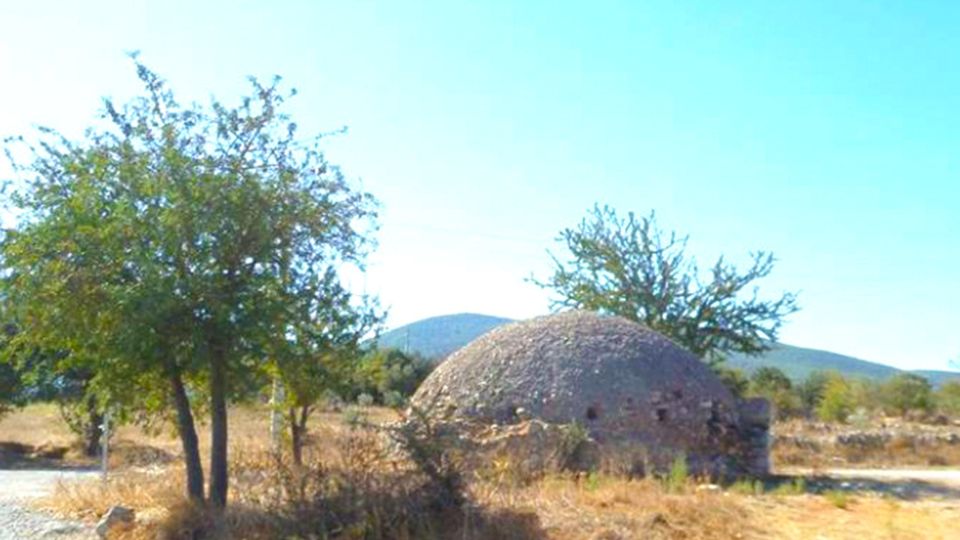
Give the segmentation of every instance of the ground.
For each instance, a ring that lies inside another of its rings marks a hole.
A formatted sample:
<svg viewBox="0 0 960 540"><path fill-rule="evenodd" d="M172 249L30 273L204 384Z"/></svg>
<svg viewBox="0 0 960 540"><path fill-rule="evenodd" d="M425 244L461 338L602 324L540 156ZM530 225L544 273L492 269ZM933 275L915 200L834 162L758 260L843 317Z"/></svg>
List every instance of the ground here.
<svg viewBox="0 0 960 540"><path fill-rule="evenodd" d="M523 530L523 537L565 540L656 538L916 539L957 538L956 525L960 519L960 470L948 467L883 467L876 456L865 461L879 465L871 468L783 466L777 468L778 477L762 484L745 482L720 487L689 479L675 484L602 475L552 475L530 482L514 479L509 456L495 463L471 486L473 499L502 520L510 515L516 531ZM131 425L120 429L114 442L112 481L104 487L96 471L83 471L81 467L95 465L78 456L71 446L74 437L59 422L54 406L31 406L0 421L0 538L83 538L99 515L111 504L121 503L136 507L143 530L169 515L180 495L179 443L167 427L147 435ZM232 450L236 486L231 504L248 509L258 504L253 488L266 480L245 480L242 476L255 470L267 442L268 416L263 408L242 407L231 410ZM350 433L340 412L319 415L312 425L312 446L319 451L327 445L349 440ZM350 454L339 453L334 460L357 459L363 447L353 446ZM378 422L391 418L391 411L372 409L371 418ZM500 532L501 539L512 534Z"/></svg>

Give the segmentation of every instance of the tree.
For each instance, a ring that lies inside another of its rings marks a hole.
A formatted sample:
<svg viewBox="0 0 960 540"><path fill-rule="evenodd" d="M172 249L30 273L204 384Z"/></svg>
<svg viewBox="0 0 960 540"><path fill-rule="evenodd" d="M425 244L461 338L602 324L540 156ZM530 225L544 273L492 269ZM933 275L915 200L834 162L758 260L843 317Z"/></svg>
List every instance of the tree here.
<svg viewBox="0 0 960 540"><path fill-rule="evenodd" d="M374 397L377 402L390 406L402 405L417 389L422 382L430 373L434 367L432 362L416 354L411 355L394 348L370 350L361 360L355 378L351 398L355 398L359 395L365 393Z"/></svg>
<svg viewBox="0 0 960 540"><path fill-rule="evenodd" d="M772 404L776 414L780 419L796 414L801 408L800 398L794 391L793 384L787 375L780 369L770 366L761 366L750 377L750 390L751 394L765 398Z"/></svg>
<svg viewBox="0 0 960 540"><path fill-rule="evenodd" d="M932 387L926 378L912 373L899 373L892 376L882 384L881 394L884 407L891 412L904 416L911 411L929 412L933 409L934 403Z"/></svg>
<svg viewBox="0 0 960 540"><path fill-rule="evenodd" d="M938 409L944 413L955 416L960 415L960 379L952 379L941 384L939 389L935 392L935 398Z"/></svg>
<svg viewBox="0 0 960 540"><path fill-rule="evenodd" d="M792 382L784 372L778 368L770 366L762 366L755 371L751 376L751 384L754 391L762 393L767 392L773 393L783 391L788 391L792 389Z"/></svg>
<svg viewBox="0 0 960 540"><path fill-rule="evenodd" d="M179 105L161 78L135 59L144 94L121 107L106 99L101 122L91 127L82 140L70 140L49 129L42 130L39 144L30 146L21 138L8 144L27 144L33 159L26 165L14 164L19 181L8 200L20 219L0 245L7 302L22 329L18 339L52 350L66 350L94 374L91 383L115 401L174 408L186 466L188 495L198 501L205 494L194 418L200 400L207 400L211 434L209 501L220 509L227 503L227 401L263 386L267 352L276 342L276 333L302 324L303 311L287 308L318 292L328 267L362 259L375 215L372 196L351 189L338 168L328 165L318 148L318 137L298 140L296 125L281 111L286 98L277 79L267 86L251 78L252 93L232 109L215 100L209 107Z"/></svg>
<svg viewBox="0 0 960 540"><path fill-rule="evenodd" d="M287 309L299 312L274 333L275 342L270 349L275 368L285 391L285 402L287 423L290 430L293 461L297 465L302 464L302 452L310 416L329 391L343 393L349 385L351 373L355 370L362 354L361 342L383 319L372 300L365 297L355 304L352 295L342 286L334 269L330 267L324 273L322 279L315 283L317 290L293 299Z"/></svg>
<svg viewBox="0 0 960 540"><path fill-rule="evenodd" d="M851 383L838 373L830 373L827 377L823 389L823 393L816 409L817 415L821 420L831 422L845 422L853 410L855 405Z"/></svg>
<svg viewBox="0 0 960 540"><path fill-rule="evenodd" d="M769 349L785 317L797 310L795 295L787 292L774 300L761 300L756 287L748 291L749 287L772 271L774 260L773 255L763 252L755 253L750 267L743 273L721 257L712 267L709 280L702 282L696 263L685 255L687 238L663 232L657 226L654 213L640 219L631 212L621 219L611 207L596 206L578 226L563 230L558 238L571 254L569 260L563 262L551 253L555 266L554 273L545 281L532 280L538 285L551 290L559 296L553 302L554 308L579 308L617 315L640 322L672 339L711 364L721 361L725 353L736 352L758 354Z"/></svg>
<svg viewBox="0 0 960 540"><path fill-rule="evenodd" d="M735 368L730 368L721 364L716 364L711 367L723 383L731 392L735 397L740 398L745 397L749 389L750 381L742 370Z"/></svg>
<svg viewBox="0 0 960 540"><path fill-rule="evenodd" d="M821 371L813 371L800 383L798 384L796 389L804 414L810 417L814 415L819 405L823 398L825 388L830 376L827 372Z"/></svg>

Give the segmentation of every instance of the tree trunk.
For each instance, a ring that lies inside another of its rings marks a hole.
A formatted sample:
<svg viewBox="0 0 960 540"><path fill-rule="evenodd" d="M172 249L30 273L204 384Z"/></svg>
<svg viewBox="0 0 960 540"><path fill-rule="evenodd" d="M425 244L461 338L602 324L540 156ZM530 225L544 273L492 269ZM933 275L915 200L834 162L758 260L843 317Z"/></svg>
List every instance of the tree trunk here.
<svg viewBox="0 0 960 540"><path fill-rule="evenodd" d="M302 465L302 456L303 434L297 419L296 408L290 408L288 414L291 433L292 458L295 465Z"/></svg>
<svg viewBox="0 0 960 540"><path fill-rule="evenodd" d="M211 431L210 480L209 500L215 508L222 509L226 506L228 491L227 413L226 400L227 389L226 382L226 361L224 349L215 348L211 360L210 396L211 402Z"/></svg>
<svg viewBox="0 0 960 540"><path fill-rule="evenodd" d="M103 416L98 409L96 397L92 394L87 397L86 405L88 418L85 426L84 441L84 452L87 457L95 457L100 454L101 438L102 434Z"/></svg>
<svg viewBox="0 0 960 540"><path fill-rule="evenodd" d="M299 418L297 412L297 408L293 407L289 409L288 413L291 430L292 456L294 464L298 465L302 465L303 448L305 443L306 425L310 411L310 406L301 406L299 412Z"/></svg>
<svg viewBox="0 0 960 540"><path fill-rule="evenodd" d="M177 414L177 426L183 449L186 469L188 497L193 501L202 502L204 498L204 475L201 462L196 428L189 401L180 374L170 376L170 381L174 398L174 402Z"/></svg>

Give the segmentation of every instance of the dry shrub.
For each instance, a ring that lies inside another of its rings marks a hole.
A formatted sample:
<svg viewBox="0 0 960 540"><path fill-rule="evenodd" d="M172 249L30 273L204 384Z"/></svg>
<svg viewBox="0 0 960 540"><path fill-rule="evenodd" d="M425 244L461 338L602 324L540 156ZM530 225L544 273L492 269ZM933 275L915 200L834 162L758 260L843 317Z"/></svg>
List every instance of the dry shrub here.
<svg viewBox="0 0 960 540"><path fill-rule="evenodd" d="M484 504L492 508L536 509L544 528L554 537L573 540L611 538L634 539L638 538L665 539L720 539L749 537L755 530L750 526L751 514L741 498L720 493L697 492L692 481L682 496L669 493L661 482L651 479L636 480L606 475L584 475L565 474L549 476L527 488L507 491L486 488L481 499Z"/></svg>
<svg viewBox="0 0 960 540"><path fill-rule="evenodd" d="M180 500L168 507L164 519L153 526L162 538L173 540L193 538L236 538L259 539L289 538L440 539L453 537L470 539L539 538L539 528L535 514L499 509L491 513L469 502L445 450L433 440L419 440L421 434L406 432L397 435L413 457L404 459L377 430L366 427L342 427L330 433L332 444L306 449L303 464L293 464L287 454L279 455L261 448L234 449L232 453L230 505L221 520L212 520L209 512Z"/></svg>

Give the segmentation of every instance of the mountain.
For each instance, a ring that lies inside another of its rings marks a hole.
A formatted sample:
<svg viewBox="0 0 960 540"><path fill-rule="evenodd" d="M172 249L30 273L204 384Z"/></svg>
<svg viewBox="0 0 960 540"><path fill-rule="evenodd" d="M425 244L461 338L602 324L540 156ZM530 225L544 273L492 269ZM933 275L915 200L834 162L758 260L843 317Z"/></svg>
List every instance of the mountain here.
<svg viewBox="0 0 960 540"><path fill-rule="evenodd" d="M511 319L471 313L432 317L397 328L383 334L377 342L380 347L391 347L418 353L429 358L441 359L493 328L512 321ZM801 380L815 370L836 371L848 377L876 379L884 379L901 371L893 367L827 351L800 347L778 343L769 351L757 357L735 354L728 357L728 365L741 369L749 373L762 366L778 367L794 380ZM919 370L914 372L927 378L935 386L952 379L960 379L960 373L934 370Z"/></svg>
<svg viewBox="0 0 960 540"><path fill-rule="evenodd" d="M778 343L769 351L757 357L751 357L740 354L731 355L728 359L728 365L750 372L762 366L778 367L792 379L797 380L805 379L812 371L823 370L836 371L848 377L881 380L904 370L893 367L827 351L805 348ZM960 373L934 370L917 370L912 372L927 378L935 387L948 380L960 378Z"/></svg>
<svg viewBox="0 0 960 540"><path fill-rule="evenodd" d="M762 366L778 367L792 379L797 380L806 378L811 372L819 370L835 370L846 376L874 379L884 379L900 371L893 367L831 352L788 345L778 343L769 351L759 356L753 357L737 353L730 355L727 361L729 365L750 372Z"/></svg>
<svg viewBox="0 0 960 540"><path fill-rule="evenodd" d="M428 358L441 359L493 328L512 321L511 319L471 313L462 313L451 315L439 316L421 320L383 333L378 340L378 346L384 348L395 348L413 353L418 353Z"/></svg>

